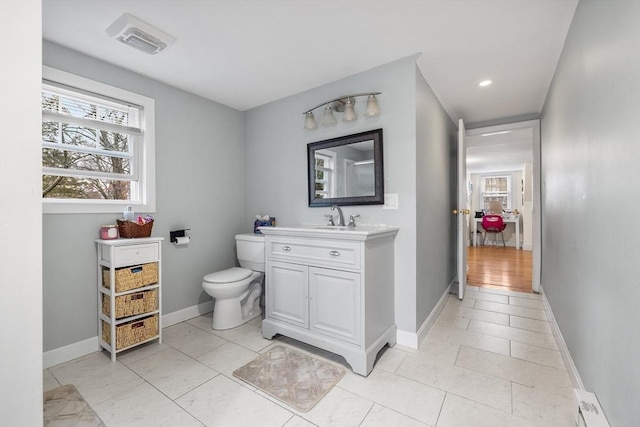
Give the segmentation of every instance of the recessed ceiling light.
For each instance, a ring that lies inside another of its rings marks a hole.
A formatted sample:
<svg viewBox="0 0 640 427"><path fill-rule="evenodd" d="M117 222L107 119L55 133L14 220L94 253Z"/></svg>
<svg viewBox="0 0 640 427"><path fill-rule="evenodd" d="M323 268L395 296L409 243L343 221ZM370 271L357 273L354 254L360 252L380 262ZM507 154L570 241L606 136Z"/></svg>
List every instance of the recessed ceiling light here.
<svg viewBox="0 0 640 427"><path fill-rule="evenodd" d="M490 80L485 80L478 83L478 86L483 87L484 87L488 86L492 84L492 81Z"/></svg>

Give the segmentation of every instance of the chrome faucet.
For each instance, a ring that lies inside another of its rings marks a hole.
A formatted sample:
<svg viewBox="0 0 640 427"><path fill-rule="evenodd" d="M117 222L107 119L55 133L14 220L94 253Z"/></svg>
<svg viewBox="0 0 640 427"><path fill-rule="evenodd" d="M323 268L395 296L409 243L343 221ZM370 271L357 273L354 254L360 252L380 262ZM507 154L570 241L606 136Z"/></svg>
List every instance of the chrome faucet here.
<svg viewBox="0 0 640 427"><path fill-rule="evenodd" d="M343 213L339 205L333 205L331 208L331 210L335 210L336 209L338 210L339 220L337 225L340 226L345 226L344 218Z"/></svg>

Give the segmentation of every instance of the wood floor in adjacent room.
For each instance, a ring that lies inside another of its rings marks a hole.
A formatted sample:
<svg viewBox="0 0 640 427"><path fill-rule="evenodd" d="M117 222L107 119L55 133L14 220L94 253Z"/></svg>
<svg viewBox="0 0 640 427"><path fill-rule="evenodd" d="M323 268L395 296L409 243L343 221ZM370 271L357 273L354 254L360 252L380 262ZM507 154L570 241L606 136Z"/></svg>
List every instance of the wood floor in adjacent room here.
<svg viewBox="0 0 640 427"><path fill-rule="evenodd" d="M467 285L531 293L532 289L532 251L517 250L513 247L491 246L469 246L468 251Z"/></svg>

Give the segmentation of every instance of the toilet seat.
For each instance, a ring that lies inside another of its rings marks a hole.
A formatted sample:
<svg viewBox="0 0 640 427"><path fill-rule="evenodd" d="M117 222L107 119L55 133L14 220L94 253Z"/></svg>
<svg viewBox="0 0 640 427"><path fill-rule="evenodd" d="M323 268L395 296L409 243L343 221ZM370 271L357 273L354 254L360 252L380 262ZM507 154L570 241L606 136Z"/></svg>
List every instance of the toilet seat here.
<svg viewBox="0 0 640 427"><path fill-rule="evenodd" d="M219 284L235 282L243 280L251 276L254 272L248 269L240 267L233 267L231 268L215 272L208 274L203 278L204 282Z"/></svg>

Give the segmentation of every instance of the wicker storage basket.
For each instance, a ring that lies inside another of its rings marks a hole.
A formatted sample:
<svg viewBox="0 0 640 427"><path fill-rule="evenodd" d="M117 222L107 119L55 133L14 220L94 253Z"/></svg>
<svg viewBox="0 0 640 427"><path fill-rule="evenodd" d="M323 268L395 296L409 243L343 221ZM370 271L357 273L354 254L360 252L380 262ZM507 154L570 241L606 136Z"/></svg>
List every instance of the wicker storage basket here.
<svg viewBox="0 0 640 427"><path fill-rule="evenodd" d="M131 221L117 220L119 234L120 238L137 238L150 237L151 235L153 224L153 220L141 225Z"/></svg>
<svg viewBox="0 0 640 427"><path fill-rule="evenodd" d="M149 285L158 282L158 266L155 262L137 266L115 269L115 292L121 292ZM111 287L110 275L110 269L104 269L102 273L103 275L103 286L109 288Z"/></svg>
<svg viewBox="0 0 640 427"><path fill-rule="evenodd" d="M158 306L157 289L133 293L115 297L115 315L116 319L150 312L156 310ZM110 296L102 294L102 311L105 316L110 316Z"/></svg>
<svg viewBox="0 0 640 427"><path fill-rule="evenodd" d="M158 321L158 314L116 326L116 350L122 349L152 338L158 335L159 326ZM111 344L110 324L102 320L102 338L106 343Z"/></svg>

